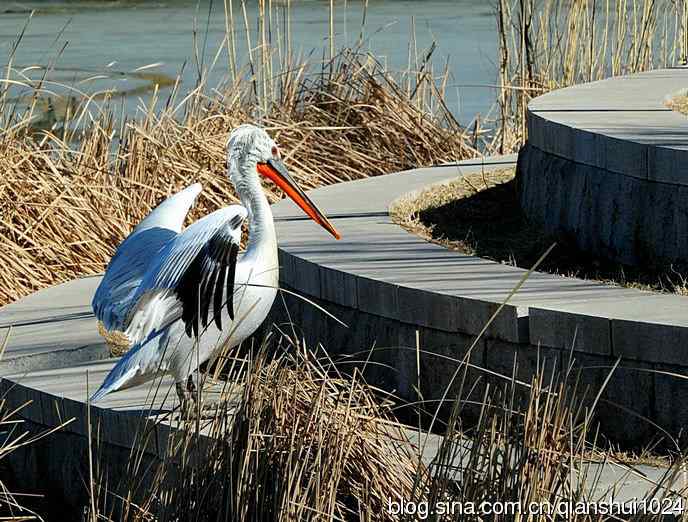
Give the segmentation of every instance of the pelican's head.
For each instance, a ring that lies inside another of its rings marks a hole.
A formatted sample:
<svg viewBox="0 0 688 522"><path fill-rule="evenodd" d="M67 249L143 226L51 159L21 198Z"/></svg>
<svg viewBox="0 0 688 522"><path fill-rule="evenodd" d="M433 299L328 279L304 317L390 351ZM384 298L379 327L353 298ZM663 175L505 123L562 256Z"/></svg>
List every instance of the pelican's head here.
<svg viewBox="0 0 688 522"><path fill-rule="evenodd" d="M244 124L233 130L229 137L227 145L227 166L230 180L240 196L260 186L258 182L258 174L269 179L277 185L312 219L333 235L336 239L340 239L340 235L327 218L316 206L290 176L286 167L282 161L278 145L267 133L263 128L249 124Z"/></svg>

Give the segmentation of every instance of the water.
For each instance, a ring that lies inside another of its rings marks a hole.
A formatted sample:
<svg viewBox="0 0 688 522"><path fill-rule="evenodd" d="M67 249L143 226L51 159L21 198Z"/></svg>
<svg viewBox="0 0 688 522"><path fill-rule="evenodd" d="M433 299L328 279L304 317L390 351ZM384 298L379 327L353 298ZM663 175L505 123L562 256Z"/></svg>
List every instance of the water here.
<svg viewBox="0 0 688 522"><path fill-rule="evenodd" d="M191 88L197 78L197 61L194 56L194 42L205 65L212 63L218 49L223 49L225 23L223 0L193 0L125 0L104 2L95 0L21 1L3 0L0 9L0 61L6 63L16 37L28 20L31 10L36 9L14 58L15 67L54 66L48 79L70 86L72 96L91 95L107 89L117 89L125 103L127 112L132 113L149 99L151 85L182 74L182 90ZM497 41L493 8L489 3L470 0L372 0L369 5L365 30L369 48L384 59L390 68L407 69L411 26L415 21L416 47L420 54L435 41L438 47L433 58L437 69L448 60L451 76L447 96L450 109L463 123L469 123L477 113L485 115L495 100ZM329 1L320 0L291 0L292 43L294 47L319 58L327 47ZM336 40L338 45L356 41L361 28L362 2L336 2ZM208 77L208 84L217 85L228 72L228 57L223 50ZM242 19L236 34L238 55L246 57L246 44ZM61 86L49 85L51 89L62 94L50 103L64 107L69 101ZM44 72L39 69L27 69L25 75L36 81ZM256 6L252 3L246 7L255 30ZM241 4L235 0L235 14L240 18ZM19 96L23 89L13 88L12 95ZM137 69L152 64L156 65L133 74ZM278 15L283 16L283 8L277 8ZM194 25L198 34L194 40Z"/></svg>

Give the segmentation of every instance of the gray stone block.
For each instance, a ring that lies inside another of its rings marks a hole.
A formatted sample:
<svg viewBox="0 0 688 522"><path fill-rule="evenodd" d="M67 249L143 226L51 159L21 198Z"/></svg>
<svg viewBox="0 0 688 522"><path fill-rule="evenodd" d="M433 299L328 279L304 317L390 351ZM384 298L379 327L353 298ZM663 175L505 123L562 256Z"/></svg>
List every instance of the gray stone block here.
<svg viewBox="0 0 688 522"><path fill-rule="evenodd" d="M26 405L31 401L35 399L35 395L31 389L3 378L3 384L5 384L2 397L6 402L4 408L8 411L19 409L18 415L28 420L32 420L31 416L25 414ZM40 420L42 416L37 416L36 419ZM31 412L26 412L36 414L35 410Z"/></svg>
<svg viewBox="0 0 688 522"><path fill-rule="evenodd" d="M65 429L69 432L82 436L88 436L89 430L87 423L86 408L85 403L66 398L63 398L62 409L64 416L64 420L69 422Z"/></svg>
<svg viewBox="0 0 688 522"><path fill-rule="evenodd" d="M544 179L539 180L543 185L544 192L536 203L544 208L539 223L543 224L548 231L553 232L557 230L561 227L561 216L565 210L571 203L571 196L561 189L563 185L563 180L566 176L567 167L572 163L558 156L552 156L546 167L544 174Z"/></svg>
<svg viewBox="0 0 688 522"><path fill-rule="evenodd" d="M441 410L448 412L456 398L475 404L481 400L485 381L477 367L484 366L484 341L476 342L473 337L456 333L442 332L429 329L420 329L421 366L420 371L420 390L425 400L428 401L426 409L432 412L441 404L436 401L445 397L445 402L441 406ZM405 366L413 371L407 380L416 386L417 380L415 354L412 350L409 354L413 357L411 364ZM476 407L468 408L464 403L463 408L475 413Z"/></svg>
<svg viewBox="0 0 688 522"><path fill-rule="evenodd" d="M574 130L571 126L548 120L545 126L546 139L544 140L545 150L562 158L570 160L574 160Z"/></svg>
<svg viewBox="0 0 688 522"><path fill-rule="evenodd" d="M408 287L400 286L398 290L398 317L400 321L426 327L453 332L458 331L459 315L459 300L453 296Z"/></svg>
<svg viewBox="0 0 688 522"><path fill-rule="evenodd" d="M359 277L357 281L357 294L358 306L361 311L395 320L399 317L397 292L399 287L394 284L367 278Z"/></svg>
<svg viewBox="0 0 688 522"><path fill-rule="evenodd" d="M122 413L111 410L106 410L98 408L92 408L91 415L93 427L93 438L99 437L102 442L126 448L131 446L133 439L137 441L140 448L150 452L157 444L156 435L154 431L154 420L146 419L145 415L133 413Z"/></svg>
<svg viewBox="0 0 688 522"><path fill-rule="evenodd" d="M688 185L688 175L685 170L685 166L688 162L688 150L685 146L679 147L666 147L657 145L649 148L648 153L648 180L675 185L680 185L684 186Z"/></svg>
<svg viewBox="0 0 688 522"><path fill-rule="evenodd" d="M595 133L580 129L573 129L573 152L570 158L577 163L590 166L600 166L600 161L603 157L600 153L600 147L598 135Z"/></svg>
<svg viewBox="0 0 688 522"><path fill-rule="evenodd" d="M667 431L670 436L676 439L680 447L684 447L688 439L686 428L688 421L688 368L664 365L656 365L652 374L654 379L654 415L652 420L657 423L659 427Z"/></svg>
<svg viewBox="0 0 688 522"><path fill-rule="evenodd" d="M526 115L527 121L527 133L528 131L527 141L534 146L542 148L543 146L543 129L542 118L535 112L528 110Z"/></svg>
<svg viewBox="0 0 688 522"><path fill-rule="evenodd" d="M679 237L685 242L688 235L684 230L677 230L676 216L678 207L687 203L679 200L682 193L676 186L659 183L653 183L641 187L644 197L639 199L637 206L632 212L638 218L636 242L637 246L636 258L640 260L640 265L650 267L668 265L677 261L683 261L676 256L677 246L677 241Z"/></svg>
<svg viewBox="0 0 688 522"><path fill-rule="evenodd" d="M484 341L478 341L468 355L468 350L475 341L475 338L456 332L452 333L401 323L397 327L399 342L399 352L394 364L399 376L399 394L408 400L418 400L418 360L420 360L420 390L424 399L433 400L441 398L447 386L455 373L454 381L464 378L464 372L467 378L466 391L473 389L471 396L475 401L481 394L477 381L482 379L477 367L484 367ZM428 403L425 408L433 410L437 403ZM456 394L459 387L455 381L452 391Z"/></svg>
<svg viewBox="0 0 688 522"><path fill-rule="evenodd" d="M688 259L688 234L682 233L688 229L688 187L681 186L677 188L679 203L675 210L674 219L675 219L673 227L676 231L676 247L675 254L678 259Z"/></svg>
<svg viewBox="0 0 688 522"><path fill-rule="evenodd" d="M320 267L315 263L308 261L301 257L293 256L291 270L293 270L292 285L294 289L313 297L320 297Z"/></svg>
<svg viewBox="0 0 688 522"><path fill-rule="evenodd" d="M459 332L472 335L478 335L501 305L500 303L464 298L458 298L457 327ZM484 332L484 338L494 338L514 342L525 341L521 338L524 331L519 326L519 320L517 307L507 303Z"/></svg>
<svg viewBox="0 0 688 522"><path fill-rule="evenodd" d="M584 197L588 182L588 175L591 169L588 165L574 164L574 168L568 171L566 176L562 179L563 187L563 193L567 195L567 201L561 210L558 222L565 231L570 231L577 234L581 227L581 216L587 209L586 204L590 204Z"/></svg>
<svg viewBox="0 0 688 522"><path fill-rule="evenodd" d="M420 342L421 328L417 325L400 322L397 329L398 343L398 351L394 363L395 368L398 373L398 378L397 389L400 397L408 401L413 401L418 399L418 394L417 389L418 383L417 374L418 370L417 357L421 353L416 349Z"/></svg>
<svg viewBox="0 0 688 522"><path fill-rule="evenodd" d="M551 155L531 146L522 148L518 169L520 200L524 212L532 221L542 224L549 233L563 232L569 234L579 248L621 263L643 266L665 267L685 260L688 249L688 234L683 234L679 223L688 222L688 192L681 187L659 183L650 183L640 179L576 163Z"/></svg>
<svg viewBox="0 0 688 522"><path fill-rule="evenodd" d="M681 192L671 187L688 186L688 177L682 167L688 155L688 122L685 117L667 109L664 103L669 86L678 87L683 80L682 73L672 70L612 79L553 92L530 102L528 116L529 144L541 152L526 162L518 161L533 173L520 175L521 203L526 214L536 222L560 225L569 232L576 220L580 246L588 246L595 252L624 263L642 265L647 263L667 265L686 258L685 234L677 235L677 214L686 208ZM571 204L580 205L581 199L575 196L582 189L566 187L572 178L558 175L556 161L546 155L564 158L580 165L595 166L597 176L587 175L586 193L594 199L586 201L577 209L570 208Z"/></svg>
<svg viewBox="0 0 688 522"><path fill-rule="evenodd" d="M19 413L20 416L42 425L45 425L41 397L44 393L35 389L25 387L21 387L21 390L17 389L17 394L22 396L23 406Z"/></svg>
<svg viewBox="0 0 688 522"><path fill-rule="evenodd" d="M329 268L325 266L320 266L320 296L324 299L328 301L353 308L358 308L357 293L357 278L354 276L344 271Z"/></svg>
<svg viewBox="0 0 688 522"><path fill-rule="evenodd" d="M593 251L609 259L615 259L623 263L636 264L640 262L639 256L643 245L641 238L643 233L643 228L639 221L639 215L638 208L641 202L643 194L643 183L635 179L602 171L590 175L593 194L593 210L589 226L592 227L593 243Z"/></svg>
<svg viewBox="0 0 688 522"><path fill-rule="evenodd" d="M530 344L535 346L540 345L580 352L612 356L611 336L611 321L606 317L593 316L565 311L543 309L531 307L529 310Z"/></svg>
<svg viewBox="0 0 688 522"><path fill-rule="evenodd" d="M295 288L295 281L294 283L295 274L293 262L294 256L282 249L278 247L278 260L280 273L279 274L279 279L280 283L290 287L291 288Z"/></svg>
<svg viewBox="0 0 688 522"><path fill-rule="evenodd" d="M495 340L486 340L485 347L485 359L486 377L488 381L498 386L511 389L513 379L517 380L515 390L519 392L522 398L527 398L530 394L530 386L533 378L538 375L547 386L553 375L560 377L562 364L563 353L559 350L543 347L537 347L526 344L518 344Z"/></svg>
<svg viewBox="0 0 688 522"><path fill-rule="evenodd" d="M62 398L45 393L41 393L41 401L42 417L43 423L46 427L51 428L58 426L62 423L63 416L62 413L63 408L62 405Z"/></svg>
<svg viewBox="0 0 688 522"><path fill-rule="evenodd" d="M352 327L352 341L350 350L353 354L342 367L348 369L349 375L353 370L354 366L358 367L367 382L388 392L395 393L399 385L399 377L395 369L395 361L399 355L397 322L387 318L358 312Z"/></svg>
<svg viewBox="0 0 688 522"><path fill-rule="evenodd" d="M622 357L630 360L671 365L685 365L688 360L688 327L668 324L660 324L639 320L630 320L612 319L612 333L613 353L615 357Z"/></svg>
<svg viewBox="0 0 688 522"><path fill-rule="evenodd" d="M641 179L648 179L648 147L644 145L631 141L623 139L604 136L603 140L606 157L606 162L605 166L606 170L624 175Z"/></svg>
<svg viewBox="0 0 688 522"><path fill-rule="evenodd" d="M602 391L595 412L595 418L600 424L602 434L612 439L623 440L625 444L636 445L646 443L656 436L656 429L648 419L654 418L654 380L651 370L653 365L625 361L612 372L613 361L606 357L580 353L575 353L573 367L573 379L578 381L577 390L581 397L585 394L585 403L590 408L601 389ZM611 376L607 384L603 389L604 383L611 372ZM594 431L594 426L590 428Z"/></svg>

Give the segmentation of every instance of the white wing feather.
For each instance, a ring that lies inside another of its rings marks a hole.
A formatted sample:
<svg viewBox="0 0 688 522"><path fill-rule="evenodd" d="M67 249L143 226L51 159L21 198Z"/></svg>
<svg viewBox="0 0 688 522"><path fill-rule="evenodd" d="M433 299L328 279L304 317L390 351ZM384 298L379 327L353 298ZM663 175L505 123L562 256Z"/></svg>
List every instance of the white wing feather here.
<svg viewBox="0 0 688 522"><path fill-rule="evenodd" d="M95 315L104 325L107 330L124 330L130 310L135 303L135 296L152 260L168 242L177 237L180 232L187 213L202 189L201 184L197 183L169 197L144 218L118 248L109 265L92 301L92 305Z"/></svg>
<svg viewBox="0 0 688 522"><path fill-rule="evenodd" d="M246 209L238 204L217 210L189 226L186 230L164 245L159 254L150 264L133 298L136 304L131 312L126 333L132 343L137 344L145 341L178 320L182 318L184 304L179 295L179 286L193 262L198 258L204 269L212 270L213 260L198 255L220 231L226 231L230 242L238 249L241 237L241 224L247 215ZM196 283L201 286L201 276Z"/></svg>

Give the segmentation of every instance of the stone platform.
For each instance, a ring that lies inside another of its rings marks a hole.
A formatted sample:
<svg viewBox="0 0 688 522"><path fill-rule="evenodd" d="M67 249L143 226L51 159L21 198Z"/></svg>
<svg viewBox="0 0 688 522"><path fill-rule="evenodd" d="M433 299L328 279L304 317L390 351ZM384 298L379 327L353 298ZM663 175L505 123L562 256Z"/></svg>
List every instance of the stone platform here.
<svg viewBox="0 0 688 522"><path fill-rule="evenodd" d="M405 232L389 220L388 208L397 198L472 172L514 166L517 158L510 156L416 170L313 190L312 199L331 216L344 238L337 243L286 200L274 206L280 244L281 284L324 306L350 326L344 328L306 302L284 293L276 302L271 319L278 324L287 319L310 343L321 342L343 367L366 366L366 377L386 390L414 401L418 371L415 351L417 334L421 349L420 388L426 400L438 400L469 346L475 345L469 362L484 370L471 369L471 376L499 384L510 378L517 360L516 378L526 384L539 364L564 369L572 359L582 369L581 382L597 390L618 358L621 362L598 405L605 435L630 445L646 442L659 433L658 426L675 436L688 420L685 351L688 328L683 297L654 294L543 274L533 274L510 300L483 335L477 338L487 321L525 275L521 269L446 250ZM28 405L20 412L32 432L74 419L56 435L9 457L11 471L27 492L38 486L45 492L65 495L86 477L88 441L93 437L86 422L89 414L85 400L115 362L99 338L89 304L99 278L88 278L45 289L0 310L0 341L9 330L7 349L0 367L2 395L10 406ZM146 385L112 396L100 407L89 410L93 426L98 426L106 460L124 475L133 442L143 423L152 434L145 454L153 460L161 455L173 425L150 421L170 412L175 397L165 380L156 395ZM664 470L644 467L631 473L623 483L629 496L644 495ZM607 488L626 473L625 469L603 468ZM69 498L73 510L83 505L83 495ZM437 437L424 458L431 461L437 449Z"/></svg>
<svg viewBox="0 0 688 522"><path fill-rule="evenodd" d="M528 107L528 140L519 158L518 181L522 207L529 218L544 225L549 232L568 233L581 249L630 265L670 269L672 264L688 269L688 173L684 167L688 162L688 116L668 109L666 102L674 94L685 91L688 86L688 68L673 68L619 77L557 90L532 100Z"/></svg>
<svg viewBox="0 0 688 522"><path fill-rule="evenodd" d="M143 462L153 463L164 456L168 439L176 427L175 423L165 419L175 405L176 398L169 379L115 394L104 400L102 406L87 408L86 398L116 362L102 345L97 335L96 320L89 311L90 299L100 279L95 277L77 280L40 291L0 310L0 340L11 330L7 348L7 365L0 368L0 392L6 411L21 407L15 417L24 421L15 429L33 434L67 423L64 427L46 438L14 452L2 460L2 480L11 485L14 491L45 495L44 507L59 520L78 519L88 498L84 478L88 476L88 449L90 440L96 455L97 469L107 469L110 489L116 490L118 481L127 479L132 446L137 444ZM617 502L645 497L664 477L668 470L661 467L642 465L631 466L609 463L584 465L579 472L601 477L595 490L590 492L590 499L607 498L611 490ZM442 437L423 433L421 442L424 446L423 460L429 465L438 451ZM411 444L419 444L417 431L409 429L408 434ZM673 485L677 491L685 487L681 477ZM47 360L34 357L50 353L58 354ZM455 466L462 466L462 456L456 456ZM54 350L49 349L51 335L55 340ZM146 444L140 444L142 433L146 435ZM40 326L32 336L31 325ZM70 354L78 354L75 361L70 361ZM75 328L75 317L79 317L79 327ZM11 373L21 366L23 372ZM138 480L151 479L142 475Z"/></svg>

